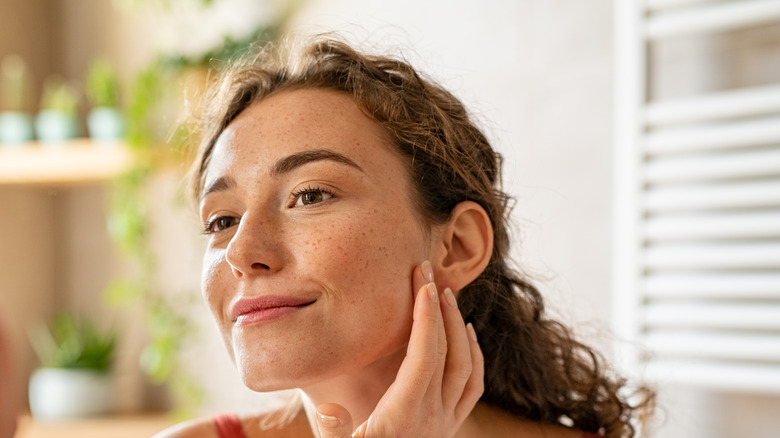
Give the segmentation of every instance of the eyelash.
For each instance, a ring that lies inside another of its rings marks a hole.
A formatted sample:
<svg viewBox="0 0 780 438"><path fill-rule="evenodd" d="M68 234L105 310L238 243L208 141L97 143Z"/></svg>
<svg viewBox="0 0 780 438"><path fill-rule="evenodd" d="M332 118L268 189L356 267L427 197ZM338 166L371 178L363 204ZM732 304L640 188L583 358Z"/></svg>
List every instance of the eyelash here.
<svg viewBox="0 0 780 438"><path fill-rule="evenodd" d="M330 190L315 186L307 186L291 193L291 202L290 206L296 205L301 196L308 193L321 193L333 197L334 193ZM224 230L215 230L213 229L217 222L224 219L231 219L237 222L238 218L227 216L218 216L204 224L202 232L205 235L213 234ZM235 227L235 224L231 225Z"/></svg>
<svg viewBox="0 0 780 438"><path fill-rule="evenodd" d="M224 230L213 230L214 225L219 221L224 219L228 219L237 220L237 218L226 216L220 216L211 220L204 224L202 232L204 235L208 235L216 233Z"/></svg>
<svg viewBox="0 0 780 438"><path fill-rule="evenodd" d="M317 186L312 186L310 185L303 188L297 190L291 193L291 201L290 206L295 206L302 195L309 193L321 193L328 196L332 198L334 195L333 191Z"/></svg>

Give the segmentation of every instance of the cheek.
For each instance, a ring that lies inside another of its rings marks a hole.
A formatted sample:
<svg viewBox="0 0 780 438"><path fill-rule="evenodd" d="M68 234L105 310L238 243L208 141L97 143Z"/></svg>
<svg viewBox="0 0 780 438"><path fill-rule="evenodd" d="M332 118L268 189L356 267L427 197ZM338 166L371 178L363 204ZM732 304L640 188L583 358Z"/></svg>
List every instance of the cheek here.
<svg viewBox="0 0 780 438"><path fill-rule="evenodd" d="M224 344L232 360L235 362L235 353L232 342L231 335L231 331L232 325L223 312L227 303L232 297L228 296L228 291L231 290L228 286L228 282L232 274L224 261L224 250L208 250L204 255L201 280L201 292L208 307L219 328Z"/></svg>
<svg viewBox="0 0 780 438"><path fill-rule="evenodd" d="M302 262L321 273L332 272L335 276L329 275L335 290L341 291L339 299L348 299L354 303L367 300L374 300L380 295L401 293L408 297L411 290L411 272L415 265L423 261L427 254L422 237L421 229L413 219L384 215L377 209L371 209L362 214L358 214L342 217L339 221L320 228L304 244L299 246L302 250L298 257Z"/></svg>
<svg viewBox="0 0 780 438"><path fill-rule="evenodd" d="M224 251L208 250L204 255L201 278L201 292L207 304L213 315L219 322L221 314L221 303L230 298L224 296L225 285L224 272Z"/></svg>

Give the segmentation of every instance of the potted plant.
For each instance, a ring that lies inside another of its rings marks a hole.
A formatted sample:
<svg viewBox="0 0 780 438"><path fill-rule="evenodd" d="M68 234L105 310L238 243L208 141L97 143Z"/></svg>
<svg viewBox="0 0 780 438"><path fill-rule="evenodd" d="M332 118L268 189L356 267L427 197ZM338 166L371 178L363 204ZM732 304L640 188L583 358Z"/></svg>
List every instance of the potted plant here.
<svg viewBox="0 0 780 438"><path fill-rule="evenodd" d="M87 117L87 125L90 137L98 141L112 141L121 138L124 132L124 119L119 107L119 100L120 82L116 71L108 60L102 58L93 61L89 69L86 80L86 92L91 105L91 109Z"/></svg>
<svg viewBox="0 0 780 438"><path fill-rule="evenodd" d="M57 315L48 327L44 327L31 338L33 346L42 364L31 376L29 388L29 399L31 412L36 419L47 420L54 420L103 414L111 411L114 406L114 388L112 366L116 345L115 333L102 331L91 321L79 318L72 314L64 313Z"/></svg>
<svg viewBox="0 0 780 438"><path fill-rule="evenodd" d="M0 66L0 101L0 143L8 145L19 145L31 140L33 136L33 128L32 117L27 110L28 88L28 71L24 61L19 55L9 55L2 59Z"/></svg>
<svg viewBox="0 0 780 438"><path fill-rule="evenodd" d="M61 143L78 135L78 123L77 114L79 98L75 87L67 82L60 76L54 75L45 79L41 103L41 109L35 121L37 136L39 140L45 143Z"/></svg>

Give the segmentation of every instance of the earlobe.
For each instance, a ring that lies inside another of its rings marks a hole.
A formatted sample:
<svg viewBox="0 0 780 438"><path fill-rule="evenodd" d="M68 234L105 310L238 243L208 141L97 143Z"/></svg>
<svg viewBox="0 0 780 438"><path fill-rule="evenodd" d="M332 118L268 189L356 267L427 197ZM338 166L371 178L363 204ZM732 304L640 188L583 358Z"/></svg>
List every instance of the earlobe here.
<svg viewBox="0 0 780 438"><path fill-rule="evenodd" d="M438 262L436 278L442 280L440 287L449 287L454 291L458 291L476 279L484 270L487 266L491 256L493 247L493 230L490 218L482 206L472 201L465 201L460 203L454 208L450 218L447 223L443 225L441 237L441 252Z"/></svg>

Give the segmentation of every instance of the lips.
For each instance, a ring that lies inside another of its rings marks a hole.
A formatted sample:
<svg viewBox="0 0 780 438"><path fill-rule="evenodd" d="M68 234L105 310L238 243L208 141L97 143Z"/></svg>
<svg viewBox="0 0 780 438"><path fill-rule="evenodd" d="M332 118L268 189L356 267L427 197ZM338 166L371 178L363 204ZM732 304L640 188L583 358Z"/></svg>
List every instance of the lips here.
<svg viewBox="0 0 780 438"><path fill-rule="evenodd" d="M310 298L305 298L278 296L260 296L262 297L243 298L236 302L231 309L231 313L232 319L236 325L245 325L272 320L295 312L317 301Z"/></svg>

